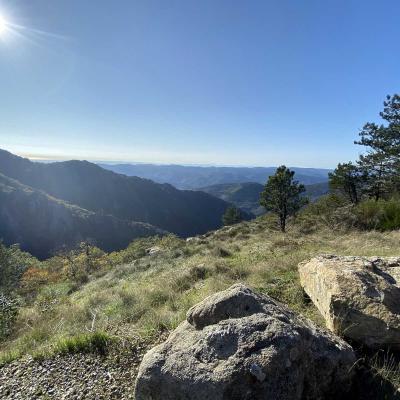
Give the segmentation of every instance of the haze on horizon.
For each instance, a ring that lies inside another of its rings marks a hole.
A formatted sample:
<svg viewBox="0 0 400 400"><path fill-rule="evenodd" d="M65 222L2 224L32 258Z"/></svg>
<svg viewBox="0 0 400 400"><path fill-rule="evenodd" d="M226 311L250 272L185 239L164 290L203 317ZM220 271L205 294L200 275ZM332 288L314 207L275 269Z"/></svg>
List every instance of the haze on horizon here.
<svg viewBox="0 0 400 400"><path fill-rule="evenodd" d="M364 122L377 120L385 95L395 93L400 86L399 64L400 2L393 0L320 2L315 0L255 1L234 4L230 1L134 1L122 0L116 4L103 0L88 2L73 0L22 2L0 0L0 148L34 159L85 159L91 161L143 162L165 164L271 166L282 164L304 167L332 168L339 162L356 158L361 149L352 144Z"/></svg>

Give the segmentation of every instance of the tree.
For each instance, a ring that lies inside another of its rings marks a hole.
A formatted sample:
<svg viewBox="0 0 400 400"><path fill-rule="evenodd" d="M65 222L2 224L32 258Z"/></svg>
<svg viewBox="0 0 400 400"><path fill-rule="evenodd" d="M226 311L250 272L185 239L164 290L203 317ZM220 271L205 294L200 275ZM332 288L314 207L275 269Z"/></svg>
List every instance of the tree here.
<svg viewBox="0 0 400 400"><path fill-rule="evenodd" d="M263 192L261 193L260 204L268 211L270 211L278 215L280 228L283 233L286 229L286 222L288 217L296 214L300 209L304 205L309 201L301 194L305 192L305 187L294 180L294 171L290 171L285 165L278 167L275 174L269 177Z"/></svg>
<svg viewBox="0 0 400 400"><path fill-rule="evenodd" d="M337 168L331 173L329 173L329 184L331 189L337 190L343 194L351 203L356 204L359 202L363 185L365 178L358 167L351 162L347 162L349 163L338 164Z"/></svg>
<svg viewBox="0 0 400 400"><path fill-rule="evenodd" d="M367 195L378 200L386 195L390 195L395 191L399 191L400 187L400 96L396 94L392 96L388 96L384 102L384 109L380 114L381 117L387 124L366 123L359 134L361 138L354 143L360 145L367 147L367 153L360 156L358 163L360 169L366 178L365 190Z"/></svg>
<svg viewBox="0 0 400 400"><path fill-rule="evenodd" d="M222 218L224 226L231 225L241 222L243 219L241 211L237 208L233 206L229 206L226 210Z"/></svg>
<svg viewBox="0 0 400 400"><path fill-rule="evenodd" d="M13 245L7 248L0 240L0 291L6 293L11 292L18 288L22 275L26 269L37 264L37 260L29 254L21 251L18 245Z"/></svg>

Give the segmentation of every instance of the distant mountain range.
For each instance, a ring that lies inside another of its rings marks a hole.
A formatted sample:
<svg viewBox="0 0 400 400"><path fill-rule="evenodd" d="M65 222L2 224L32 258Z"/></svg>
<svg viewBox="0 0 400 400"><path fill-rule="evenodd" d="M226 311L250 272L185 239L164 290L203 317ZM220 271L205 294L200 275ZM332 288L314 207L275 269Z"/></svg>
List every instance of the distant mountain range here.
<svg viewBox="0 0 400 400"><path fill-rule="evenodd" d="M166 165L142 164L111 164L101 163L102 167L111 171L129 176L135 176L151 180L160 183L168 183L180 189L196 189L202 187L206 187L218 184L252 182L264 184L269 176L275 173L276 167L213 167ZM331 170L325 169L292 167L291 169L295 171L297 180L306 185L328 181L328 174Z"/></svg>
<svg viewBox="0 0 400 400"><path fill-rule="evenodd" d="M107 250L121 247L136 237L168 231L184 237L203 233L221 226L222 216L229 204L222 200L201 191L185 191L179 190L168 184L158 184L146 179L118 174L86 161L72 161L49 163L34 162L14 155L4 150L0 150L1 195L0 236L7 243L20 242L23 248L40 257L45 257L61 243L71 246L86 235L97 239L99 246ZM35 239L42 243L35 245Z"/></svg>
<svg viewBox="0 0 400 400"><path fill-rule="evenodd" d="M264 188L263 184L252 182L246 182L244 183L231 183L214 185L198 189L233 204L239 208L247 212L256 215L261 215L266 211L259 203L260 195ZM327 194L329 190L328 182L324 182L308 185L306 185L306 190L305 195L312 200L314 200L323 195Z"/></svg>

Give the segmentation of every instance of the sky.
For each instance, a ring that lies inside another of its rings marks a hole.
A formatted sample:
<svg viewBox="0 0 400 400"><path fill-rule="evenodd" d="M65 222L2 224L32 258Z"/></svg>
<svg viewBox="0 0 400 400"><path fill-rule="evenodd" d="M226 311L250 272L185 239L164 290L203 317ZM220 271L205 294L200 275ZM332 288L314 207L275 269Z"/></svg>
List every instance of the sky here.
<svg viewBox="0 0 400 400"><path fill-rule="evenodd" d="M295 166L332 168L339 162L355 159L362 149L352 143L365 122L377 120L385 95L400 92L400 1L340 0L247 0L117 0L0 0L0 148L35 159L80 159L185 164L269 166L283 164ZM6 29L1 30L1 21L6 22Z"/></svg>

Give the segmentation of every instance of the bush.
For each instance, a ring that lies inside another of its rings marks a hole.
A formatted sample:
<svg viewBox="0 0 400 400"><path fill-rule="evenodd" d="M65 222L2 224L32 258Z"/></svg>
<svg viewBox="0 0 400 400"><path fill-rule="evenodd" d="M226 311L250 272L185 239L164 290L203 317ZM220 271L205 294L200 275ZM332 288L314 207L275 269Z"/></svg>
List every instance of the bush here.
<svg viewBox="0 0 400 400"><path fill-rule="evenodd" d="M328 194L330 195L323 196L315 202L308 205L300 214L297 219L301 232L307 234L315 232L321 226L326 226L332 229L339 229L348 228L354 226L356 217L352 211L352 205L342 196L335 194Z"/></svg>
<svg viewBox="0 0 400 400"><path fill-rule="evenodd" d="M238 223L242 221L243 217L241 211L237 208L233 206L229 206L226 210L223 216L222 221L225 226L233 225Z"/></svg>
<svg viewBox="0 0 400 400"><path fill-rule="evenodd" d="M29 254L21 251L17 245L6 247L0 240L0 290L4 293L9 293L18 288L23 273L30 267L32 267L38 264L38 260L37 260Z"/></svg>
<svg viewBox="0 0 400 400"><path fill-rule="evenodd" d="M356 206L354 212L357 218L357 223L360 228L365 229L374 229L383 231L388 230L400 229L400 199L393 198L389 200L379 200L377 201L372 199L366 200Z"/></svg>
<svg viewBox="0 0 400 400"><path fill-rule="evenodd" d="M17 301L1 293L0 294L0 341L5 339L12 331L13 325L18 313L18 306Z"/></svg>

